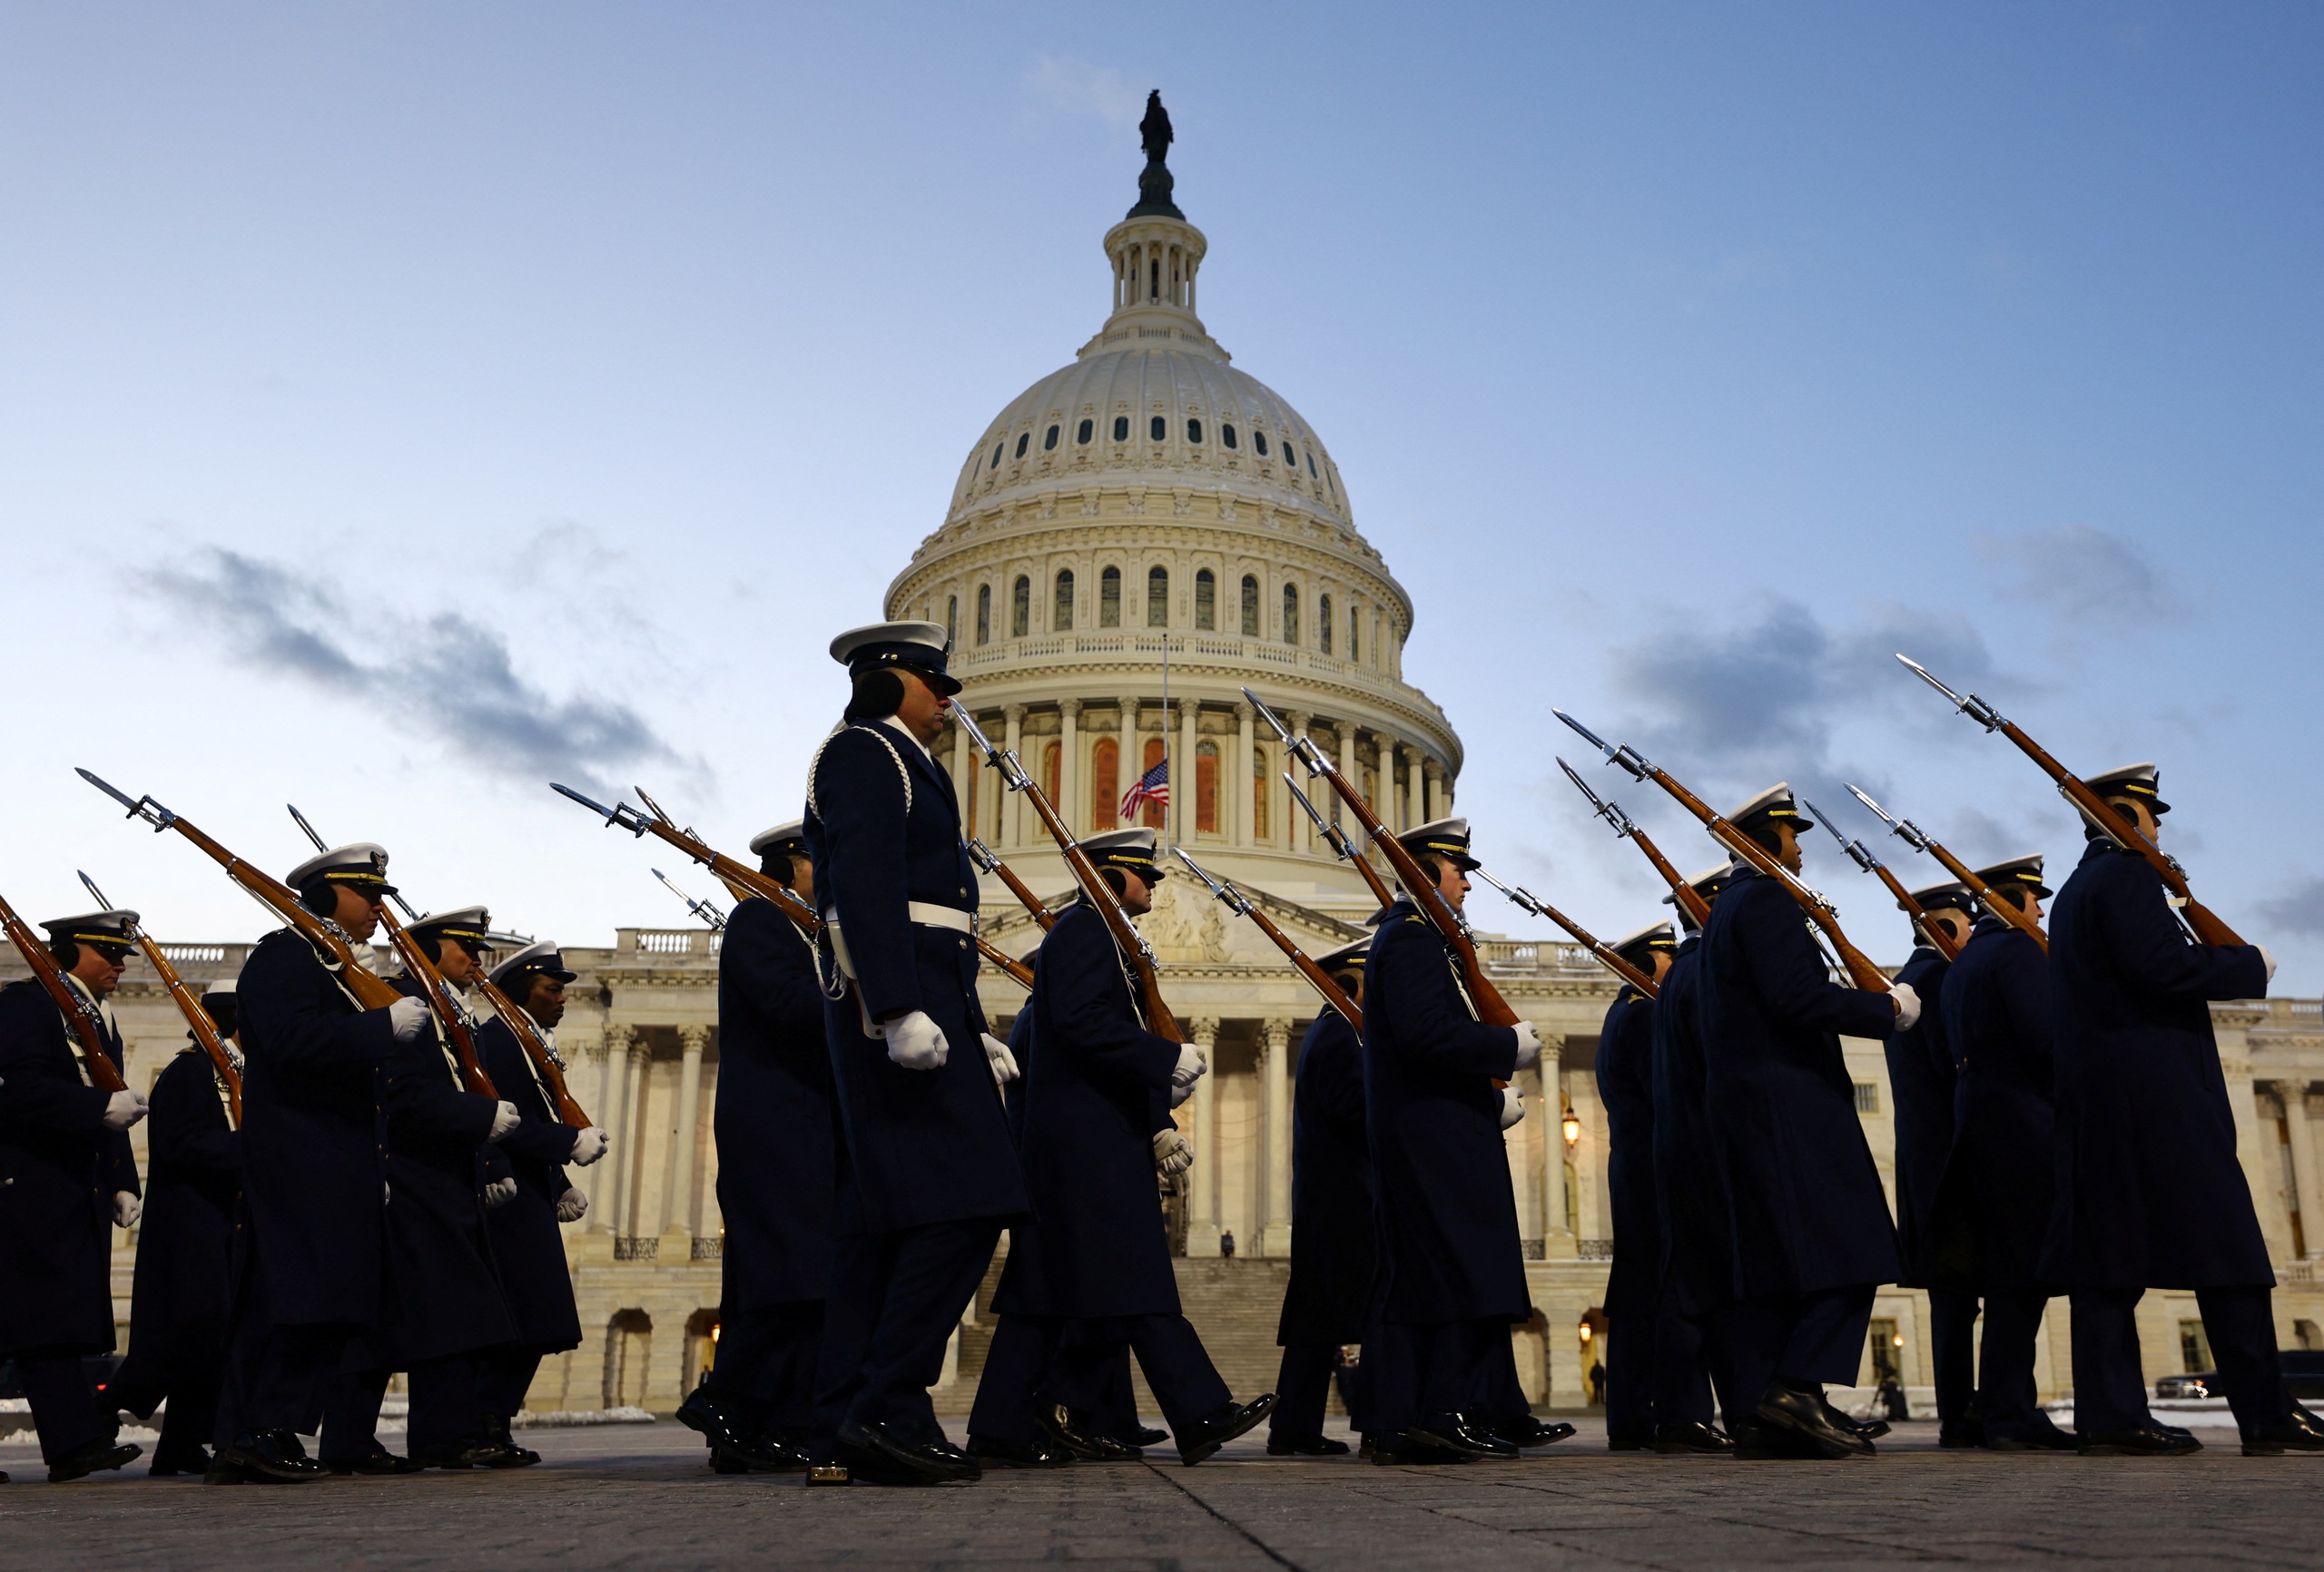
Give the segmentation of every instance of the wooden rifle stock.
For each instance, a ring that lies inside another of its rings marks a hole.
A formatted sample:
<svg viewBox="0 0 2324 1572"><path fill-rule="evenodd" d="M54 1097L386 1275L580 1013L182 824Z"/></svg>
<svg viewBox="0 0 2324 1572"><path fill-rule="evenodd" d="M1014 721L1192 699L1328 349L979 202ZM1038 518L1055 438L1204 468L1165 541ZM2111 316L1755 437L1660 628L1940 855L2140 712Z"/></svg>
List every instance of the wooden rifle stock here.
<svg viewBox="0 0 2324 1572"><path fill-rule="evenodd" d="M1181 846L1175 853L1201 879L1216 897L1233 910L1249 919L1291 961L1330 1007L1338 1011L1360 1034L1364 1025L1361 1008L1321 966L1303 951L1295 941L1238 890L1210 875Z"/></svg>
<svg viewBox="0 0 2324 1572"><path fill-rule="evenodd" d="M562 1066L551 1053L528 1014L510 998L480 970L475 985L509 1029L550 1087L561 1123L576 1129L591 1127L591 1122L570 1092Z"/></svg>
<svg viewBox="0 0 2324 1572"><path fill-rule="evenodd" d="M466 1012L453 1000L439 972L389 908L382 906L379 916L409 975L419 984L424 997L452 1046L466 1090L474 1095L498 1099L498 1094L477 1055Z"/></svg>
<svg viewBox="0 0 2324 1572"><path fill-rule="evenodd" d="M1595 815L1604 819L1619 838L1631 839L1673 892L1673 899L1698 929L1709 921L1709 903L1679 872L1654 843L1617 804L1600 796L1561 756L1557 761L1561 771L1591 804Z"/></svg>
<svg viewBox="0 0 2324 1572"><path fill-rule="evenodd" d="M1844 781L1846 790L1890 827L1892 832L1912 848L1930 854L1992 912L2034 940L2047 953L2047 937L2031 917L2014 903L2000 899L1984 881L1914 822L1891 815L1860 788ZM1884 877L1935 942L1942 936L1884 868ZM1957 954L1959 946L1947 949L1948 958Z"/></svg>
<svg viewBox="0 0 2324 1572"><path fill-rule="evenodd" d="M1604 966L1650 999L1659 996L1659 987L1647 974L1554 907L1522 889L1506 886L1480 868L1476 871L1489 883L1520 907L1545 918L1566 930L1575 940L1588 949Z"/></svg>
<svg viewBox="0 0 2324 1572"><path fill-rule="evenodd" d="M1876 864L1873 870L1896 899L1917 929L1948 961L1957 958L1963 947L1947 927L1931 919L1927 912L1885 864Z"/></svg>
<svg viewBox="0 0 2324 1572"><path fill-rule="evenodd" d="M241 1076L216 1027L196 996L179 976L156 942L137 924L130 929L145 958L170 992L228 1094L232 1122L238 1129L241 1119Z"/></svg>
<svg viewBox="0 0 2324 1572"><path fill-rule="evenodd" d="M979 840L972 839L966 843L971 859L981 870L997 876L1045 931L1054 927L1057 918L1006 863Z"/></svg>
<svg viewBox="0 0 2324 1572"><path fill-rule="evenodd" d="M104 1047L98 1023L102 1019L65 978L42 938L38 938L5 900L0 899L0 925L25 958L35 978L42 984L81 1042L93 1086L112 1094L129 1089Z"/></svg>

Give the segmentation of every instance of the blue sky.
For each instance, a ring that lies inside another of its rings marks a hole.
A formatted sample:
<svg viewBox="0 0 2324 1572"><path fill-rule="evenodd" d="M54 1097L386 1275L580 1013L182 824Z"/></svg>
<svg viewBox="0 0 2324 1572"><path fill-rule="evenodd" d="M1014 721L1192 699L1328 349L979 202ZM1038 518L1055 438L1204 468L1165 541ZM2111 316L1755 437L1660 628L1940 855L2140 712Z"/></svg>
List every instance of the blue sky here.
<svg viewBox="0 0 2324 1572"><path fill-rule="evenodd" d="M1070 355L1105 310L1101 232L1133 199L1142 93L1159 85L1177 120L1177 199L1212 241L1201 300L1210 329L1331 444L1361 525L1420 606L1407 673L1448 708L1470 751L1459 793L1488 853L1604 932L1652 915L1651 878L1555 775L1557 703L1728 801L1785 776L1867 833L1835 781L1855 778L1979 860L2039 849L2069 860L2081 838L2048 783L1887 660L1900 647L1977 689L2081 769L2158 758L2198 893L2286 961L2278 991L2324 989L2324 839L2306 801L2319 767L2319 544L2324 15L2305 5L1206 6L1081 6L44 5L0 5L0 490L19 717L0 763L0 890L30 916L74 909L80 866L172 937L249 935L262 919L188 848L143 840L68 772L81 762L160 799L269 864L298 860L290 798L332 836L381 840L422 905L488 899L505 923L586 943L683 915L620 844L538 786L547 774L648 783L729 844L796 811L803 762L838 702L829 634L871 617L993 409ZM1810 865L1874 955L1901 959L1905 934L1869 883L1821 847ZM1675 809L1625 783L1620 800L1689 866L1711 857Z"/></svg>

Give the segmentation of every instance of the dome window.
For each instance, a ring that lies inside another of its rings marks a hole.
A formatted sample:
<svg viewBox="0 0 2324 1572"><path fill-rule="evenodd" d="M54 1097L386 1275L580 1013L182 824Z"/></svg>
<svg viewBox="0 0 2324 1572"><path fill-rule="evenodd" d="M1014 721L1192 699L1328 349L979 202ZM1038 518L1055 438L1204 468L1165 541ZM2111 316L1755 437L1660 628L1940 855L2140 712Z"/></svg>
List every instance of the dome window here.
<svg viewBox="0 0 2324 1572"><path fill-rule="evenodd" d="M1236 450L1238 446L1236 428L1230 423L1223 423L1220 428L1222 446L1230 450Z"/></svg>
<svg viewBox="0 0 2324 1572"><path fill-rule="evenodd" d="M957 643L959 621L959 596L948 596L945 627L948 646Z"/></svg>
<svg viewBox="0 0 2324 1572"><path fill-rule="evenodd" d="M1264 431L1255 430L1253 434L1253 441L1256 455L1263 458L1267 457L1269 453L1268 440Z"/></svg>
<svg viewBox="0 0 2324 1572"><path fill-rule="evenodd" d="M1024 638L1029 632L1030 599L1030 581L1029 576L1020 575L1016 578L1012 590L1011 622L1011 637Z"/></svg>
<svg viewBox="0 0 2324 1572"><path fill-rule="evenodd" d="M1044 451L1054 450L1058 445L1060 434L1060 427L1054 423L1048 427L1044 436L1043 446Z"/></svg>
<svg viewBox="0 0 2324 1572"><path fill-rule="evenodd" d="M1117 416L1113 423L1113 440L1117 442L1126 442L1129 437L1129 418L1126 416Z"/></svg>
<svg viewBox="0 0 2324 1572"><path fill-rule="evenodd" d="M1241 631L1244 637L1258 637L1260 634L1260 586L1256 576L1247 575L1243 577L1241 585Z"/></svg>
<svg viewBox="0 0 2324 1572"><path fill-rule="evenodd" d="M1101 573L1100 588L1099 627L1119 627L1121 624L1121 574L1118 567L1108 566Z"/></svg>
<svg viewBox="0 0 2324 1572"><path fill-rule="evenodd" d="M1321 652L1329 655L1334 650L1334 606L1331 595L1327 594L1320 595L1317 605L1317 618Z"/></svg>
<svg viewBox="0 0 2324 1572"><path fill-rule="evenodd" d="M991 587L988 585L979 586L977 600L976 621L976 642L980 646L988 644L990 638L991 609Z"/></svg>
<svg viewBox="0 0 2324 1572"><path fill-rule="evenodd" d="M1074 625L1074 603L1075 575L1069 568L1059 571L1055 583L1052 632L1070 631Z"/></svg>
<svg viewBox="0 0 2324 1572"><path fill-rule="evenodd" d="M1160 442L1167 440L1167 427L1166 418L1160 415L1154 415L1150 421L1150 437L1152 441Z"/></svg>
<svg viewBox="0 0 2324 1572"><path fill-rule="evenodd" d="M997 444L991 458L990 468L997 469L1003 457L1006 445L1005 440L1001 443Z"/></svg>
<svg viewBox="0 0 2324 1572"><path fill-rule="evenodd" d="M1147 584L1147 625L1150 627L1166 627L1169 626L1168 609L1169 575L1167 568L1157 565L1149 570Z"/></svg>
<svg viewBox="0 0 2324 1572"><path fill-rule="evenodd" d="M1030 432L1026 432L1019 435L1015 447L1014 457L1019 460L1026 456L1029 445Z"/></svg>
<svg viewBox="0 0 2324 1572"><path fill-rule="evenodd" d="M1201 421L1197 418L1189 418L1187 423L1187 440L1192 444L1200 444L1203 440L1203 428Z"/></svg>
<svg viewBox="0 0 2324 1572"><path fill-rule="evenodd" d="M1295 469L1297 462L1295 452L1291 443L1286 439L1282 445L1284 463Z"/></svg>
<svg viewBox="0 0 2324 1572"><path fill-rule="evenodd" d="M1349 609L1349 619L1347 635L1347 657L1351 663L1360 661L1360 643L1359 638L1360 609L1352 604Z"/></svg>
<svg viewBox="0 0 2324 1572"><path fill-rule="evenodd" d="M1299 642L1299 591L1295 585L1286 583L1283 587L1282 604L1282 642L1288 645L1296 645Z"/></svg>
<svg viewBox="0 0 2324 1572"><path fill-rule="evenodd" d="M1076 439L1077 445L1086 446L1091 442L1094 433L1094 423L1092 419L1085 418L1078 422Z"/></svg>
<svg viewBox="0 0 2324 1572"><path fill-rule="evenodd" d="M1311 446L1305 455L1305 464L1311 477L1319 477Z"/></svg>
<svg viewBox="0 0 2324 1572"><path fill-rule="evenodd" d="M1216 631L1216 589L1215 575L1208 568L1197 571L1195 586L1195 626L1199 631Z"/></svg>

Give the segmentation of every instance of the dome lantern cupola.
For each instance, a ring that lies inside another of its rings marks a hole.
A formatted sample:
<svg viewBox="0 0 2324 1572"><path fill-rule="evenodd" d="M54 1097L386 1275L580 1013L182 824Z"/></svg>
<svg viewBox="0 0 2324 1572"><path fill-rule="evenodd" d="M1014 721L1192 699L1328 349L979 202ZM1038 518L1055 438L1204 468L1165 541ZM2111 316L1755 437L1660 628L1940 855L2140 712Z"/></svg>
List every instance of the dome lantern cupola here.
<svg viewBox="0 0 2324 1572"><path fill-rule="evenodd" d="M1105 345L1151 339L1196 348L1222 360L1232 359L1208 335L1196 314L1196 279L1208 243L1171 199L1175 180L1166 165L1167 152L1175 133L1157 92L1150 93L1146 115L1140 125L1147 162L1139 177L1140 201L1105 236L1103 245L1112 268L1112 309L1101 330L1078 352L1085 357Z"/></svg>

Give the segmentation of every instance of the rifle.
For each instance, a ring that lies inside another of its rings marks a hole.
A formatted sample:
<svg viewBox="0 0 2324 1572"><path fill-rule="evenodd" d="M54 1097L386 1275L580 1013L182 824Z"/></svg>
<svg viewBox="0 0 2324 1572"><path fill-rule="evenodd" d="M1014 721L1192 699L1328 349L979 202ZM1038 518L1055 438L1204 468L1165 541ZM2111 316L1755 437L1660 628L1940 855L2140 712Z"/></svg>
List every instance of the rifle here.
<svg viewBox="0 0 2324 1572"><path fill-rule="evenodd" d="M999 878L1016 897L1045 931L1053 927L1057 918L1048 908L1001 860L979 840L971 836L965 843L969 855L980 871Z"/></svg>
<svg viewBox="0 0 2324 1572"><path fill-rule="evenodd" d="M92 1084L98 1089L115 1094L128 1089L119 1069L105 1051L101 1029L102 1013L65 979L44 941L36 936L6 902L0 898L0 926L24 956L36 979L40 981L81 1041Z"/></svg>
<svg viewBox="0 0 2324 1572"><path fill-rule="evenodd" d="M1711 835L1761 872L1777 879L1806 912L1808 919L1827 935L1856 987L1867 992L1886 993L1892 989L1887 976L1846 938L1829 901L1808 887L1726 817L1716 812L1683 785L1626 744L1619 747L1608 744L1563 711L1553 709L1552 713L1602 752L1608 760L1639 780L1652 780L1701 820Z"/></svg>
<svg viewBox="0 0 2324 1572"><path fill-rule="evenodd" d="M691 829L681 830L642 789L638 793L651 810L652 818L624 802L608 808L564 785L550 782L553 790L605 818L608 828L625 828L639 838L650 831L715 874L739 900L756 897L769 899L811 940L820 932L822 920L809 903L780 881L711 848ZM1029 969L980 937L974 941L983 958L1029 989L1033 977Z"/></svg>
<svg viewBox="0 0 2324 1572"><path fill-rule="evenodd" d="M1564 914L1523 889L1507 886L1480 867L1473 870L1476 876L1502 894L1510 901L1534 915L1545 918L1561 928L1618 977L1652 999L1659 991L1651 978Z"/></svg>
<svg viewBox="0 0 2324 1572"><path fill-rule="evenodd" d="M659 882L684 904L690 914L704 921L714 933L724 931L726 918L715 906L705 900L697 900L656 869L649 870Z"/></svg>
<svg viewBox="0 0 2324 1572"><path fill-rule="evenodd" d="M216 1075L227 1089L232 1123L238 1129L241 1119L241 1076L232 1053L220 1037L214 1023L162 952L139 923L128 923L127 929L150 965L167 987L189 1024L195 1039L212 1061ZM102 909L113 909L112 904L84 870L77 875Z"/></svg>
<svg viewBox="0 0 2324 1572"><path fill-rule="evenodd" d="M471 1094L499 1100L497 1092L476 1052L468 1013L450 995L439 972L387 905L380 906L379 918L409 976L417 981L451 1044L465 1088ZM285 807L320 852L330 849L293 804ZM418 915L398 894L390 899L416 919Z"/></svg>
<svg viewBox="0 0 2324 1572"><path fill-rule="evenodd" d="M962 705L949 705L950 714L1002 779L1009 791L1024 792L1034 811L1059 846L1071 873L1108 928L1118 947L1129 960L1149 1032L1171 1042L1183 1043L1187 1040L1159 990L1157 963L1151 949L1039 787L1035 784L1013 752L1003 752L990 741Z"/></svg>
<svg viewBox="0 0 2324 1572"><path fill-rule="evenodd" d="M1311 780L1318 775L1327 780L1369 838L1387 858L1392 870L1450 947L1459 975L1481 1021L1492 1026L1515 1027L1521 1019L1483 971L1473 939L1463 921L1419 867L1410 851L1390 833L1360 791L1347 781L1309 737L1294 738L1279 718L1246 686L1241 690L1288 751L1307 768Z"/></svg>
<svg viewBox="0 0 2324 1572"><path fill-rule="evenodd" d="M1846 855L1863 870L1876 874L1889 890L1923 937L1948 961L1957 958L1963 945L1954 938L1949 928L1933 921L1919 902L1905 889L1899 879L1860 840L1841 832L1832 820L1802 797L1801 801L1812 817L1830 831Z"/></svg>
<svg viewBox="0 0 2324 1572"><path fill-rule="evenodd" d="M1965 696L1955 693L1917 663L1898 653L1896 658L1955 702L1955 707L1990 732L2000 731L2056 782L2061 793L2117 845L2139 852L2159 874L2176 899L2188 926L2203 944L2216 946L2241 946L2247 943L2218 916L2192 898L2182 865L2168 855L2083 781L2069 772L2018 727L1973 693Z"/></svg>
<svg viewBox="0 0 2324 1572"><path fill-rule="evenodd" d="M1619 838L1630 838L1670 888L1675 899L1698 928L1709 921L1709 903L1678 871L1640 828L1612 801L1600 798L1561 756L1556 760L1561 771L1592 805L1594 814L1605 819Z"/></svg>
<svg viewBox="0 0 2324 1572"><path fill-rule="evenodd" d="M1305 811L1317 831L1342 860L1352 862L1361 874L1382 908L1393 904L1394 897L1368 860L1357 851L1351 840L1336 823L1327 821L1287 770L1281 773L1292 799Z"/></svg>
<svg viewBox="0 0 2324 1572"><path fill-rule="evenodd" d="M355 958L352 938L334 920L316 916L304 907L294 891L231 852L212 838L147 795L134 800L88 771L75 767L77 774L128 809L128 816L151 824L156 832L174 829L221 865L233 881L299 932L316 950L328 954L340 969L341 980L361 1008L387 1008L406 996Z"/></svg>
<svg viewBox="0 0 2324 1572"><path fill-rule="evenodd" d="M2047 938L2036 922L2013 902L1998 899L1993 890L1950 852L1911 821L1893 817L1862 790L1851 783L1842 782L1847 791L1891 828L1893 833L1915 849L1930 854L1957 879L1969 888L1989 910L2034 939L2047 953Z"/></svg>
<svg viewBox="0 0 2324 1572"><path fill-rule="evenodd" d="M1249 919L1281 949L1331 1007L1338 1011L1360 1034L1364 1025L1361 1008L1315 961L1303 952L1286 934L1234 887L1213 877L1181 847L1174 849L1175 854L1206 885L1216 898L1238 914Z"/></svg>

